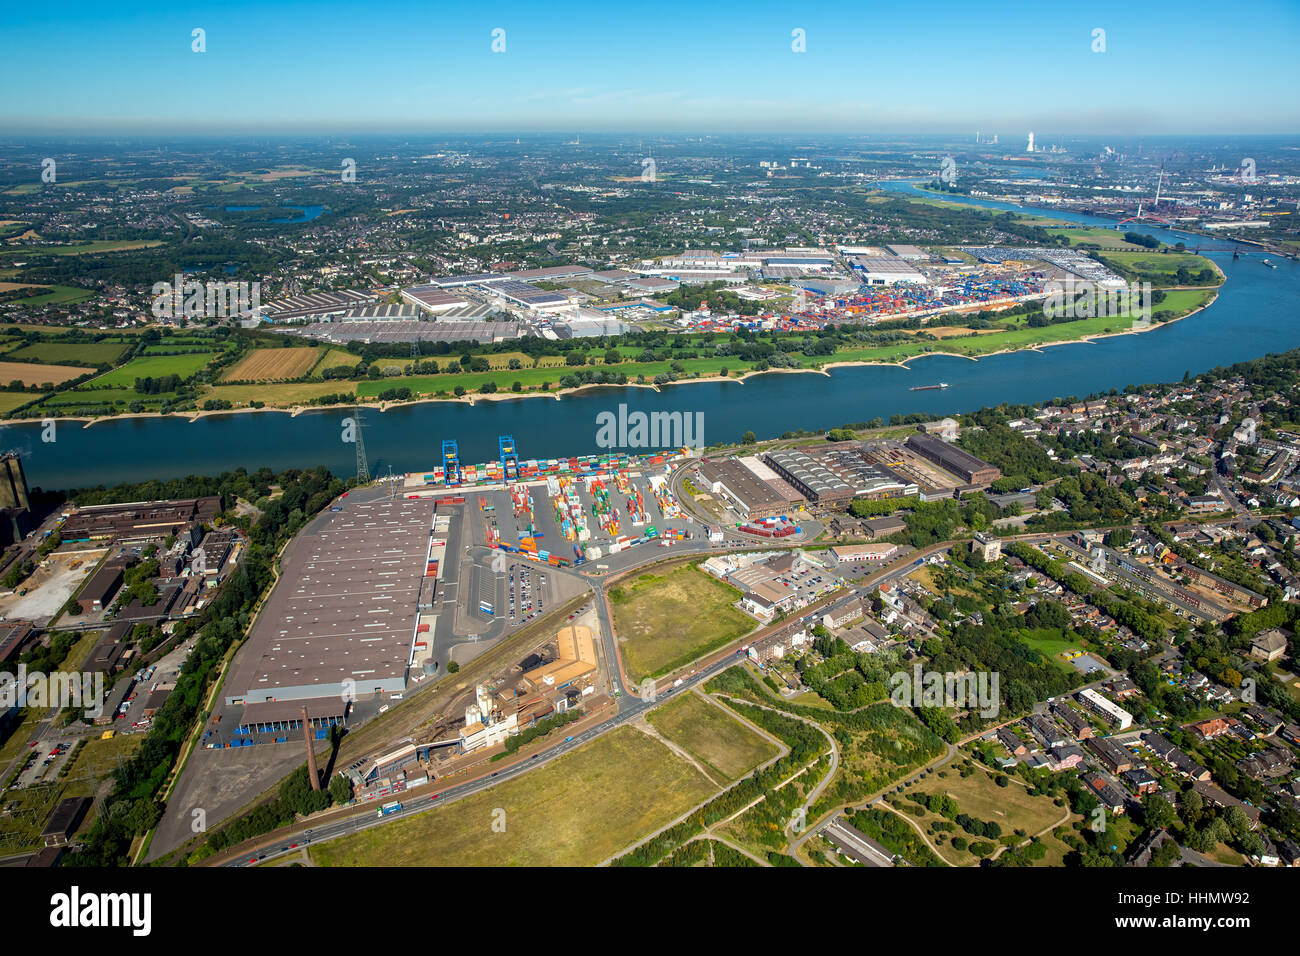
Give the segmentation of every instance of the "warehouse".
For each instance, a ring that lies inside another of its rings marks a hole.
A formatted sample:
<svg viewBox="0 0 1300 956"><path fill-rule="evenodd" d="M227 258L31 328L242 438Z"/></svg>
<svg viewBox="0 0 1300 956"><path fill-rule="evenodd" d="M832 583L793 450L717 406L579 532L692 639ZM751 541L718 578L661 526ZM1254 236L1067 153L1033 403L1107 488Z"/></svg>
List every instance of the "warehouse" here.
<svg viewBox="0 0 1300 956"><path fill-rule="evenodd" d="M750 518L768 517L783 514L791 503L768 484L739 462L731 459L706 460L699 464L697 471L712 493L722 495L733 503L743 516Z"/></svg>
<svg viewBox="0 0 1300 956"><path fill-rule="evenodd" d="M524 270L508 273L509 278L524 282L549 281L590 276L594 271L588 267L577 265L568 265Z"/></svg>
<svg viewBox="0 0 1300 956"><path fill-rule="evenodd" d="M907 439L905 447L961 478L968 484L987 486L1002 476L999 469L958 447L927 434L914 434Z"/></svg>
<svg viewBox="0 0 1300 956"><path fill-rule="evenodd" d="M765 462L810 502L823 506L835 507L845 505L854 495L854 488L820 462L801 451L779 451L766 454Z"/></svg>
<svg viewBox="0 0 1300 956"><path fill-rule="evenodd" d="M427 284L401 290L401 296L405 301L430 314L435 314L462 307L468 304L468 300L461 297L445 291L437 285Z"/></svg>
<svg viewBox="0 0 1300 956"><path fill-rule="evenodd" d="M914 267L904 260L892 257L874 257L858 256L848 260L853 269L861 274L862 283L872 286L885 286L900 283L928 284L928 279Z"/></svg>
<svg viewBox="0 0 1300 956"><path fill-rule="evenodd" d="M78 601L83 613L91 613L108 607L123 582L124 567L120 564L106 564L98 570L85 586L78 597Z"/></svg>
<svg viewBox="0 0 1300 956"><path fill-rule="evenodd" d="M862 446L856 445L844 448L834 446L815 449L802 449L853 488L855 497L875 500L914 495L918 494L918 486L915 482L899 474L885 465L867 460L864 456Z"/></svg>
<svg viewBox="0 0 1300 956"><path fill-rule="evenodd" d="M283 559L283 573L238 657L226 686L227 705L293 700L365 698L372 694L404 691L415 638L417 609L423 587L436 505L432 498L348 501L314 534L298 536Z"/></svg>
<svg viewBox="0 0 1300 956"><path fill-rule="evenodd" d="M374 302L376 297L371 293L354 290L344 290L336 292L315 292L291 297L264 304L261 314L271 322L285 322L297 319L314 319L338 315L364 304Z"/></svg>
<svg viewBox="0 0 1300 956"><path fill-rule="evenodd" d="M833 547L831 551L837 562L844 563L875 562L884 562L894 557L898 552L898 545L882 542L869 544Z"/></svg>

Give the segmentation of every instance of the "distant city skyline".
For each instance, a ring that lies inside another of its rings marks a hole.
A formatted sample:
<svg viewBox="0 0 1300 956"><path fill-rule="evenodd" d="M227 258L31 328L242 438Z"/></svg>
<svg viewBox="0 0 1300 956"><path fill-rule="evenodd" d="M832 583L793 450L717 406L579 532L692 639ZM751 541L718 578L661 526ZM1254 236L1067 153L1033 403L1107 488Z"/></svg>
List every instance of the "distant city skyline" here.
<svg viewBox="0 0 1300 956"><path fill-rule="evenodd" d="M631 132L635 131L879 133L998 132L1009 149L1032 129L1048 144L1059 132L1096 135L1285 134L1300 130L1293 63L1300 41L1300 4L1256 1L1248 17L1226 16L1219 6L1170 2L1091 4L1084 8L1021 4L930 3L923 8L833 2L812 10L770 2L712 9L682 2L627 8L573 2L561 10L517 3L446 8L414 3L227 3L181 11L130 0L107 6L77 0L57 7L9 5L0 16L6 47L0 135L329 132ZM204 30L205 53L192 52L195 28Z"/></svg>

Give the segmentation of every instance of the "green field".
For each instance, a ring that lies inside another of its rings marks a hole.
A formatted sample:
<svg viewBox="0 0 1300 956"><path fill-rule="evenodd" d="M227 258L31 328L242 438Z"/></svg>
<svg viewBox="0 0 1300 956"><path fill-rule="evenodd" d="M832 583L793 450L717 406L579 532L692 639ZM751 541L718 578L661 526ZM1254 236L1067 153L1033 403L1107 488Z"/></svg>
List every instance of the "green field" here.
<svg viewBox="0 0 1300 956"><path fill-rule="evenodd" d="M68 286L56 285L54 286L40 286L50 291L44 293L15 300L26 306L33 306L74 304L86 301L94 297L95 293L89 290Z"/></svg>
<svg viewBox="0 0 1300 956"><path fill-rule="evenodd" d="M739 591L701 571L688 562L671 569L646 572L609 591L615 634L620 642L623 661L628 677L636 683L646 676L656 677L682 666L699 656L742 637L756 627L753 620L730 605L740 597Z"/></svg>
<svg viewBox="0 0 1300 956"><path fill-rule="evenodd" d="M4 415L23 405L42 397L39 393L23 392L14 392L0 391L0 415Z"/></svg>
<svg viewBox="0 0 1300 956"><path fill-rule="evenodd" d="M137 378L151 377L155 378L175 374L186 379L205 367L211 360L215 352L202 352L167 356L148 356L136 358L121 366L91 380L87 385L92 388L121 387L131 388Z"/></svg>
<svg viewBox="0 0 1300 956"><path fill-rule="evenodd" d="M1153 282L1166 282L1173 285L1178 268L1185 267L1193 273L1214 267L1208 258L1191 253L1145 251L1107 251L1103 254L1105 258L1127 269L1147 277Z"/></svg>
<svg viewBox="0 0 1300 956"><path fill-rule="evenodd" d="M126 343L106 341L89 343L41 342L21 347L5 355L5 360L18 361L33 361L49 364L62 364L94 367L101 364L110 364L118 362L128 347Z"/></svg>
<svg viewBox="0 0 1300 956"><path fill-rule="evenodd" d="M11 255L33 256L38 255L80 255L148 248L163 245L163 240L91 240L91 241L69 245L27 246L10 248L2 251Z"/></svg>
<svg viewBox="0 0 1300 956"><path fill-rule="evenodd" d="M707 799L716 790L699 772L659 742L625 725L527 774L413 818L375 827L352 836L311 847L308 854L319 866L589 866L602 861ZM505 832L493 830L496 809L504 810Z"/></svg>
<svg viewBox="0 0 1300 956"><path fill-rule="evenodd" d="M647 719L662 735L680 746L707 766L712 774L728 782L737 779L778 754L777 747L742 724L727 712L695 694L685 694L652 711Z"/></svg>
<svg viewBox="0 0 1300 956"><path fill-rule="evenodd" d="M1052 235L1065 237L1073 247L1083 243L1101 246L1107 249L1126 250L1142 250L1143 247L1124 241L1124 230L1098 226L1094 227L1082 227L1076 227L1048 230Z"/></svg>

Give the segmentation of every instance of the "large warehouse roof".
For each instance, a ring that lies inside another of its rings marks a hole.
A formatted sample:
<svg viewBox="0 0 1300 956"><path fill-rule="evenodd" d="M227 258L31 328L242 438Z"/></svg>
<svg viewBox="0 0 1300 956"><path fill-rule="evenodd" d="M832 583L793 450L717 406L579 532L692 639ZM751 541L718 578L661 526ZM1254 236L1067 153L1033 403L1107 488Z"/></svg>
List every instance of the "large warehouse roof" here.
<svg viewBox="0 0 1300 956"><path fill-rule="evenodd" d="M404 689L436 505L431 498L348 501L339 513L327 513L321 528L301 535L285 555L283 574L258 619L226 685L227 703L341 696L349 679L357 696L367 696L380 686L386 691Z"/></svg>

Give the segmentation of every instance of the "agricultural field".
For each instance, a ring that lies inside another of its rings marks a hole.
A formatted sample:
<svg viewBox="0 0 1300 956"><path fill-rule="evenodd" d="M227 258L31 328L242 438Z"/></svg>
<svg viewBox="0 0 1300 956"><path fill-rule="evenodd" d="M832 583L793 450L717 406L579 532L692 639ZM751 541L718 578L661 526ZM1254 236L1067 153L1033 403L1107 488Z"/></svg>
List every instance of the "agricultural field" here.
<svg viewBox="0 0 1300 956"><path fill-rule="evenodd" d="M609 590L614 629L628 677L635 682L666 673L709 651L722 647L752 631L756 623L731 605L740 598L740 592L687 562L667 570L648 571Z"/></svg>
<svg viewBox="0 0 1300 956"><path fill-rule="evenodd" d="M5 415L26 404L44 396L26 392L18 392L0 391L0 415Z"/></svg>
<svg viewBox="0 0 1300 956"><path fill-rule="evenodd" d="M156 378L175 374L185 380L209 364L215 352L201 352L166 356L151 356L139 357L86 383L92 387L106 388L111 387L133 388L136 379L149 377Z"/></svg>
<svg viewBox="0 0 1300 956"><path fill-rule="evenodd" d="M323 866L585 866L597 864L702 802L717 790L694 767L642 732L625 725L520 777L425 813L308 849L313 863ZM504 810L505 832L493 831L494 809Z"/></svg>
<svg viewBox="0 0 1300 956"><path fill-rule="evenodd" d="M23 346L4 355L5 360L31 361L55 365L76 365L93 367L103 364L112 364L120 360L128 347L124 342L105 341L89 343L41 342Z"/></svg>
<svg viewBox="0 0 1300 956"><path fill-rule="evenodd" d="M310 373L321 357L321 349L317 347L289 347L285 348L259 348L250 352L222 375L221 381L283 381L301 378Z"/></svg>
<svg viewBox="0 0 1300 956"><path fill-rule="evenodd" d="M20 253L25 256L48 255L80 255L142 249L163 245L163 240L92 240L86 242L64 245L30 246L17 247L6 251L10 253Z"/></svg>
<svg viewBox="0 0 1300 956"><path fill-rule="evenodd" d="M94 368L4 361L0 360L0 383L8 384L16 380L26 386L51 384L56 386L91 372Z"/></svg>
<svg viewBox="0 0 1300 956"><path fill-rule="evenodd" d="M707 766L711 775L728 782L739 778L780 753L776 746L741 723L727 711L705 700L697 694L684 694L651 712L647 719L663 736L684 749Z"/></svg>
<svg viewBox="0 0 1300 956"><path fill-rule="evenodd" d="M340 394L355 394L356 383L341 380L322 382L276 383L249 385L221 385L205 388L198 403L211 399L223 399L235 406L246 406L257 400L268 406L293 406L303 404L325 395Z"/></svg>
<svg viewBox="0 0 1300 956"><path fill-rule="evenodd" d="M355 368L361 361L360 357L341 349L329 348L313 371L319 373L326 369L340 367Z"/></svg>

